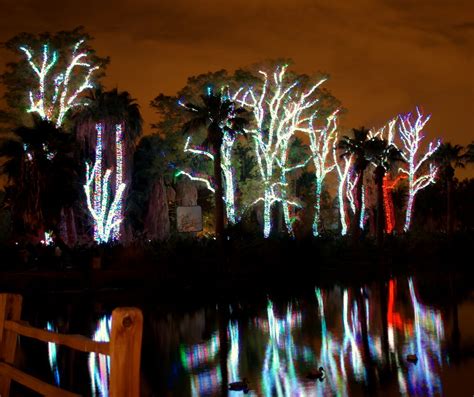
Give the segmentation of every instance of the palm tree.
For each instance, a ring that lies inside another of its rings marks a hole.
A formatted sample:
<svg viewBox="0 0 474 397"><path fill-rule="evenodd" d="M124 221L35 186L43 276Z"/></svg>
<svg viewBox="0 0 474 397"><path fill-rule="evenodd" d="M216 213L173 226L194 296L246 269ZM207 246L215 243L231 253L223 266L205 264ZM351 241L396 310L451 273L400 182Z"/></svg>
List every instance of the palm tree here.
<svg viewBox="0 0 474 397"><path fill-rule="evenodd" d="M474 163L474 141L467 145L466 149L467 149L464 155L465 158L467 163Z"/></svg>
<svg viewBox="0 0 474 397"><path fill-rule="evenodd" d="M383 180L386 173L389 170L398 162L404 162L401 151L392 144L389 144L386 139L372 138L367 142L367 157L375 166L374 175L374 179L377 189L377 219L376 238L379 246L382 244L385 225L383 194Z"/></svg>
<svg viewBox="0 0 474 397"><path fill-rule="evenodd" d="M133 156L137 139L141 136L143 121L138 103L127 91L120 92L116 89L105 91L100 88L90 92L87 101L87 106L83 106L73 116L77 141L81 142L82 158L93 158L96 144L96 132L95 125L101 122L104 126L103 136L104 158L105 168L114 167L119 159L116 159L116 150L110 149L116 147L116 135L115 131L116 125L121 125L123 133L123 181L130 187L132 176ZM123 222L120 227L122 231L126 230L128 223ZM124 193L124 202L128 201L125 193Z"/></svg>
<svg viewBox="0 0 474 397"><path fill-rule="evenodd" d="M87 106L82 107L73 116L77 139L82 142L90 153L85 154L90 155L94 151L96 139L95 134L95 124L100 122L105 124L106 128L106 137L104 140L104 145L114 145L114 134L110 133L116 124L123 124L124 129L126 136L124 139L126 147L126 154L132 156L136 141L142 134L143 119L142 119L139 106L135 99L126 91L119 92L116 88L110 91L104 91L100 88L90 92L87 101Z"/></svg>
<svg viewBox="0 0 474 397"><path fill-rule="evenodd" d="M441 144L435 153L433 153L432 158L439 167L441 171L441 175L446 183L447 203L447 231L448 235L451 235L453 230L453 210L452 189L454 178L455 168L465 168L465 157L462 153L463 147L459 145L452 145L450 142Z"/></svg>
<svg viewBox="0 0 474 397"><path fill-rule="evenodd" d="M200 128L205 127L207 131L207 136L202 145L209 147L213 152L214 157L213 161L214 171L215 193L215 230L217 238L221 238L224 230L223 182L222 175L222 156L221 149L224 137L227 133L231 137L243 132L243 128L247 121L243 116L246 111L242 108L237 108L234 102L226 95L220 92L214 93L212 89L208 88L206 94L201 95L201 100L202 104L198 105L189 103L183 105L186 110L193 114L192 118L183 125L183 132L197 132Z"/></svg>
<svg viewBox="0 0 474 397"><path fill-rule="evenodd" d="M339 142L338 147L343 151L340 157L346 157L353 155L355 159L354 165L354 169L357 175L356 196L356 210L354 219L351 225L354 242L358 242L361 231L360 218L361 217L363 193L363 180L365 171L370 162L368 158L368 151L370 143L369 130L362 127L359 129L353 129L353 138L344 135Z"/></svg>
<svg viewBox="0 0 474 397"><path fill-rule="evenodd" d="M30 231L37 235L47 229L52 229L58 234L61 209L72 205L76 197L76 185L75 187L77 165L73 154L74 148L74 140L72 135L57 129L53 123L34 117L34 123L32 127L21 126L13 130L13 135L0 141L0 156L8 158L2 165L2 171L8 176L10 184L8 191L7 201L12 211L16 228L21 228L23 232Z"/></svg>

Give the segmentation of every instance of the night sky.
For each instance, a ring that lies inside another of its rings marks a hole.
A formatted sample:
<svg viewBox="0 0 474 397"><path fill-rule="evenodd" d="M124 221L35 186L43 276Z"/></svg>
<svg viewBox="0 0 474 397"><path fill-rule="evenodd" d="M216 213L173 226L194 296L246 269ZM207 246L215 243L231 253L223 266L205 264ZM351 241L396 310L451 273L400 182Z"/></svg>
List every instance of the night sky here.
<svg viewBox="0 0 474 397"><path fill-rule="evenodd" d="M106 87L129 91L140 102L146 123L145 132L155 117L148 104L158 93L173 94L184 85L188 76L224 68L230 70L270 58L292 57L295 71L309 73L320 70L329 73L331 78L327 86L349 111L342 121L343 127L379 126L396 114L413 110L417 104L433 115L427 129L428 137L440 136L454 143L466 144L474 139L473 115L474 109L474 0L335 0L331 1L309 0L192 1L128 0L63 1L53 0L1 0L0 42L22 31L34 32L68 30L82 24L95 38L92 44L101 56L110 55L111 61L105 81ZM0 49L1 68L13 56Z"/></svg>

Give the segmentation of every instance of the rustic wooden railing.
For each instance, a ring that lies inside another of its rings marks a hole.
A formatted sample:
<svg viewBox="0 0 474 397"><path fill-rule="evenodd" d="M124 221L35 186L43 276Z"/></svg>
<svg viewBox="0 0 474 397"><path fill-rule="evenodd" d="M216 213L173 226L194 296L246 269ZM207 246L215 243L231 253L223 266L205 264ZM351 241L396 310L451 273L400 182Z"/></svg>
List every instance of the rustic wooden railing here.
<svg viewBox="0 0 474 397"><path fill-rule="evenodd" d="M57 333L33 327L27 323L21 321L22 296L14 294L0 294L0 397L8 397L12 380L25 386L45 396L56 397L78 397L79 395L62 389L33 377L14 367L15 354L18 336L28 337L45 342L50 342L68 347L83 352L104 354L110 356L110 382L109 389L111 397L138 397L140 392L140 364L143 317L141 311L136 308L117 308L112 313L112 325L110 342L98 342L80 335L69 335Z"/></svg>

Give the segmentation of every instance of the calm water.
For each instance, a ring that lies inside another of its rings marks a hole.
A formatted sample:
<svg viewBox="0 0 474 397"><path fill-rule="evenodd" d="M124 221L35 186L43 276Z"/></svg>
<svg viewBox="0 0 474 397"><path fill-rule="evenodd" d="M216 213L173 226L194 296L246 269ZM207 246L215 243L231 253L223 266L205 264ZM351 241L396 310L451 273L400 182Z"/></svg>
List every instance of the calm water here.
<svg viewBox="0 0 474 397"><path fill-rule="evenodd" d="M334 286L314 289L290 298L272 296L239 302L198 306L189 311L168 305L143 308L145 316L142 375L142 394L146 396L218 396L226 393L228 383L248 378L251 396L360 396L365 395L406 396L474 396L474 295L472 291L462 292L455 301L443 293L455 290L414 278L400 278L362 288ZM77 354L72 359L66 349L52 345L42 348L23 344L21 350L27 358L34 351L35 360L23 359L23 365L46 380L85 394L99 396L107 395L107 381L108 363L106 357ZM47 310L30 309L28 315L32 323L64 332L80 332L101 340L107 340L110 323L107 305L56 302ZM327 376L321 381L307 379L308 372L322 366ZM416 364L408 363L406 356L414 353L418 360ZM438 289L441 299L429 297ZM243 392L228 392L232 396Z"/></svg>

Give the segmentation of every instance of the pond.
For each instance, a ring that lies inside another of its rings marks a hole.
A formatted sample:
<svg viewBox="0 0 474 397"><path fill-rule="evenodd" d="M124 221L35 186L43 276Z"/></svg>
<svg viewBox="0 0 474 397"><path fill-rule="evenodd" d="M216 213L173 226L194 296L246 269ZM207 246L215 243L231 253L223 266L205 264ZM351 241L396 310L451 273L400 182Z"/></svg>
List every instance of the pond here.
<svg viewBox="0 0 474 397"><path fill-rule="evenodd" d="M246 378L249 396L361 396L365 395L406 396L470 396L474 394L474 293L468 290L459 294L451 282L447 287L437 281L427 281L422 277L401 277L362 286L325 285L307 289L296 295L272 294L237 300L201 303L197 297L185 304L169 301L165 304L141 304L145 315L142 357L141 389L144 396L197 396L244 395L241 391L228 391L228 384ZM108 360L103 356L87 355L52 345L42 346L24 341L20 348L20 364L25 370L53 383L85 395L107 396ZM67 332L81 333L99 340L107 340L110 327L110 309L114 302L101 303L96 299L70 299L66 296L48 299L48 305L26 297L24 317L37 326ZM13 395L28 395L16 385ZM320 379L318 370L321 366L324 371Z"/></svg>

